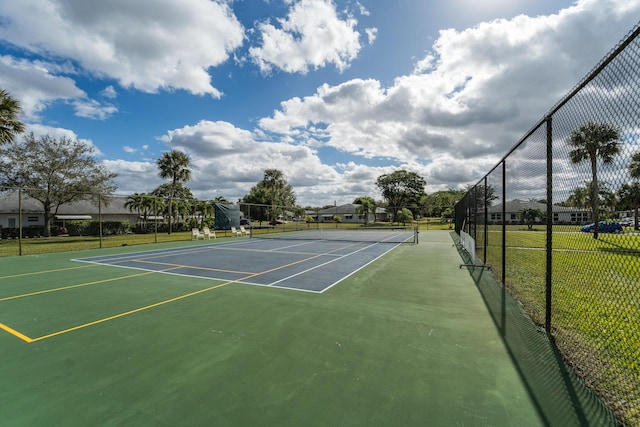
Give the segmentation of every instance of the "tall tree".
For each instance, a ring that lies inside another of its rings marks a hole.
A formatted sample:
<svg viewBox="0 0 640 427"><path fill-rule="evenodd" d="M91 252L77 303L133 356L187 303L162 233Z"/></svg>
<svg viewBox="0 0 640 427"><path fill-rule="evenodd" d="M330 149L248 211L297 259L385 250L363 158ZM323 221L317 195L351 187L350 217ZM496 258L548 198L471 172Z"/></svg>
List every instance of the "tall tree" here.
<svg viewBox="0 0 640 427"><path fill-rule="evenodd" d="M184 153L173 149L172 151L164 153L157 161L157 165L159 169L159 175L161 178L170 180L170 189L168 197L168 234L171 234L172 228L172 218L173 200L175 196L175 192L178 185L188 181L191 179L191 172L188 168L190 164L190 158Z"/></svg>
<svg viewBox="0 0 640 427"><path fill-rule="evenodd" d="M599 196L597 167L599 161L605 164L610 164L620 151L619 132L614 126L604 123L588 122L570 134L568 141L569 145L574 148L569 153L569 157L572 163L576 164L588 161L590 165L592 180L590 188L591 190L592 215L594 222L594 239L598 239L599 205Z"/></svg>
<svg viewBox="0 0 640 427"><path fill-rule="evenodd" d="M640 179L640 152L639 152L632 155L631 160L629 167L629 172L631 177L636 179Z"/></svg>
<svg viewBox="0 0 640 427"><path fill-rule="evenodd" d="M94 148L77 140L62 137L58 139L48 135L36 138L32 132L19 141L11 141L0 148L0 184L22 188L26 194L40 202L43 206L46 236L50 236L50 221L62 205L81 200L93 199L96 195L104 202L104 195L111 193L117 188L112 180L117 176L98 163L93 156Z"/></svg>
<svg viewBox="0 0 640 427"><path fill-rule="evenodd" d="M624 209L634 210L634 229L638 230L640 226L638 219L638 215L640 206L640 181L637 180L629 184L623 184L618 190L618 197Z"/></svg>
<svg viewBox="0 0 640 427"><path fill-rule="evenodd" d="M278 211L275 206L278 199L282 190L287 186L286 182L283 172L277 169L266 169L264 172L263 183L265 188L270 196L271 212L272 217L271 220L275 221L277 216Z"/></svg>
<svg viewBox="0 0 640 427"><path fill-rule="evenodd" d="M638 213L640 205L640 151L632 155L631 160L629 167L629 172L631 177L636 180L630 185L631 198L631 202L634 207L634 227L637 231L640 227Z"/></svg>
<svg viewBox="0 0 640 427"><path fill-rule="evenodd" d="M18 119L21 109L20 103L16 100L4 89L0 89L0 145L12 142L17 135L18 134L24 132L24 126Z"/></svg>
<svg viewBox="0 0 640 427"><path fill-rule="evenodd" d="M395 220L398 210L414 204L417 205L422 197L425 193L426 180L415 173L403 170L399 170L390 174L385 174L379 177L376 182L377 187L381 190L383 198L388 201L388 205L392 210L393 217Z"/></svg>
<svg viewBox="0 0 640 427"><path fill-rule="evenodd" d="M443 191L438 191L423 197L421 204L427 208L425 214L434 217L441 217L447 209L451 210L456 203L463 198L466 192L465 190L448 189Z"/></svg>
<svg viewBox="0 0 640 427"><path fill-rule="evenodd" d="M296 198L291 185L287 183L283 173L277 169L265 169L263 179L250 189L250 193L244 196L240 201L242 203L254 204L258 206L251 206L251 216L258 221L271 220L277 219L278 214L283 213L284 207L294 210Z"/></svg>

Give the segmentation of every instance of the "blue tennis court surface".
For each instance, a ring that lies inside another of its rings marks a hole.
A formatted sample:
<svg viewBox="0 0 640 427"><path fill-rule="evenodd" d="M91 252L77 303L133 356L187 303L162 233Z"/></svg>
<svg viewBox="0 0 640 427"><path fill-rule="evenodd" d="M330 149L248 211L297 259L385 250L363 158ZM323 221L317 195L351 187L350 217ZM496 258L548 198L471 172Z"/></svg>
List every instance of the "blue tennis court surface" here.
<svg viewBox="0 0 640 427"><path fill-rule="evenodd" d="M120 255L102 256L78 259L76 261L165 273L187 277L194 277L231 282L321 293L396 247L399 243L327 241L308 240L246 239L233 242L201 245L185 248L139 252Z"/></svg>

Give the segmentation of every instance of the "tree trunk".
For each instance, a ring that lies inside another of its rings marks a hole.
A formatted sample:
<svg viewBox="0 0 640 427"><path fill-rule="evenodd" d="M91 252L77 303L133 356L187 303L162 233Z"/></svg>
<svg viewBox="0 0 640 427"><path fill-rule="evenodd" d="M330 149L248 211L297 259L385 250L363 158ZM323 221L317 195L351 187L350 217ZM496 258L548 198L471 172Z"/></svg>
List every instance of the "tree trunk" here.
<svg viewBox="0 0 640 427"><path fill-rule="evenodd" d="M43 207L44 209L44 231L45 237L51 237L51 226L50 222L51 218L51 207L45 204Z"/></svg>
<svg viewBox="0 0 640 427"><path fill-rule="evenodd" d="M596 163L597 161L596 157L591 159L592 181L592 206L594 222L594 233L593 238L598 240L599 229L598 225L599 221L599 197L597 175L597 167Z"/></svg>

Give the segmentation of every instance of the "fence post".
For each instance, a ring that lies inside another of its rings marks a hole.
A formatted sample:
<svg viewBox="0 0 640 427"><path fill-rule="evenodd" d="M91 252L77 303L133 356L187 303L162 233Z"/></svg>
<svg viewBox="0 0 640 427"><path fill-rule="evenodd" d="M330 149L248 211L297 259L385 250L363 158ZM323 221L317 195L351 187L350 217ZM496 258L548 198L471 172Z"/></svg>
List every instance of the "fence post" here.
<svg viewBox="0 0 640 427"><path fill-rule="evenodd" d="M502 163L502 210L501 214L502 222L502 264L501 279L503 285L503 289L505 288L506 280L506 158Z"/></svg>
<svg viewBox="0 0 640 427"><path fill-rule="evenodd" d="M546 116L546 159L546 215L546 275L545 279L546 285L546 304L545 329L548 336L553 339L551 332L552 298L552 268L553 254L552 250L553 216L553 145L552 119L552 115Z"/></svg>
<svg viewBox="0 0 640 427"><path fill-rule="evenodd" d="M483 199L484 210L483 214L484 220L483 228L484 232L483 264L486 265L487 263L488 234L488 189L487 182L488 184L487 175L485 175L484 180L484 201Z"/></svg>
<svg viewBox="0 0 640 427"><path fill-rule="evenodd" d="M23 235L22 226L23 228L22 219L22 192L20 186L18 189L18 227L19 231L18 235L19 255L20 257L22 254L22 241Z"/></svg>
<svg viewBox="0 0 640 427"><path fill-rule="evenodd" d="M98 198L99 224L99 248L103 248L103 236L102 223L101 194L98 194Z"/></svg>

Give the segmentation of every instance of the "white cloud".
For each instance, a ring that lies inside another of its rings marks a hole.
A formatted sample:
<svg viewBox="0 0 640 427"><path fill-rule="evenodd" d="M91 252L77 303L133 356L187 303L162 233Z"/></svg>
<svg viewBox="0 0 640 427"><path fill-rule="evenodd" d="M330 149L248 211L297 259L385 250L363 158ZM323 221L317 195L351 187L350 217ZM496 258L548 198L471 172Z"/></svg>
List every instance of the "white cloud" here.
<svg viewBox="0 0 640 427"><path fill-rule="evenodd" d="M124 146L123 149L125 152L130 153L135 153L137 150L135 148L128 146Z"/></svg>
<svg viewBox="0 0 640 427"><path fill-rule="evenodd" d="M71 78L52 74L50 70L59 71L63 69L69 71L68 67L62 67L57 64L40 61L30 61L9 56L0 56L0 86L4 87L18 99L23 109L23 114L27 120L37 120L39 115L49 106L55 102L60 101L68 103L73 107L77 116L94 119L105 120L119 110L115 106L103 103L88 98L86 93L77 87L75 82Z"/></svg>
<svg viewBox="0 0 640 427"><path fill-rule="evenodd" d="M519 16L510 20L494 20L463 31L444 30L411 75L399 76L387 89L377 81L356 79L333 86L324 84L312 95L287 100L269 117L258 122L265 131L290 137L300 142L313 141L352 155L390 159L420 168L429 184L459 186L477 180L492 167L506 151L591 69L636 22L640 7L640 0L628 2L584 0L555 15L534 17Z"/></svg>
<svg viewBox="0 0 640 427"><path fill-rule="evenodd" d="M313 149L301 146L295 146L285 142L272 142L261 139L260 134L237 128L228 122L202 121L194 125L172 130L160 139L173 149L177 149L188 154L192 160L192 180L189 186L198 198L211 199L221 195L233 201L245 196L253 186L262 179L264 170L270 168L277 168L284 172L289 183L295 187L299 204L318 203L316 197L324 197L330 199L343 188L343 180L334 167L324 165Z"/></svg>
<svg viewBox="0 0 640 427"><path fill-rule="evenodd" d="M359 40L360 34L354 29L358 22L348 15L344 20L339 17L334 3L330 0L301 0L292 5L286 18L277 19L278 27L267 21L257 25L261 40L261 46L248 49L250 56L263 72L270 72L274 67L289 73L307 73L310 68L317 69L333 63L339 71L345 70L357 56L361 48Z"/></svg>
<svg viewBox="0 0 640 427"><path fill-rule="evenodd" d="M110 85L106 87L99 93L103 96L110 99L114 99L118 96L117 92L112 85Z"/></svg>
<svg viewBox="0 0 640 427"><path fill-rule="evenodd" d="M75 100L73 103L77 116L87 118L101 120L105 120L118 111L117 107L109 104L102 104L94 100L86 100L82 99L80 100Z"/></svg>
<svg viewBox="0 0 640 427"><path fill-rule="evenodd" d="M369 45L373 44L377 36L378 31L377 28L368 28L364 30L367 35Z"/></svg>
<svg viewBox="0 0 640 427"><path fill-rule="evenodd" d="M79 138L75 132L71 130L63 128L31 123L27 123L25 126L25 134L33 133L36 138L47 135L59 139L64 137L73 140L77 140L88 146L93 150L93 154L97 156L102 156L103 154L95 144L89 139L83 138Z"/></svg>
<svg viewBox="0 0 640 427"><path fill-rule="evenodd" d="M52 75L47 69L56 67L51 64L45 64L40 61L34 62L9 56L0 56L0 86L6 89L20 101L26 120L33 120L49 105L57 100L69 100L86 97L86 93L77 87L75 83L71 78Z"/></svg>
<svg viewBox="0 0 640 427"><path fill-rule="evenodd" d="M102 163L109 171L117 174L115 181L118 187L117 193L126 195L138 192L150 192L164 182L158 175L158 170L155 162L143 162L127 161L118 159L116 160L103 160Z"/></svg>
<svg viewBox="0 0 640 427"><path fill-rule="evenodd" d="M244 29L225 2L205 0L150 0L95 2L51 0L22 0L3 3L3 14L12 18L0 27L0 37L18 47L46 56L73 58L85 71L115 79L124 87L131 87L148 92L174 88L183 89L195 94L207 94L218 98L221 92L212 86L207 69L225 62L232 51L243 44Z"/></svg>

